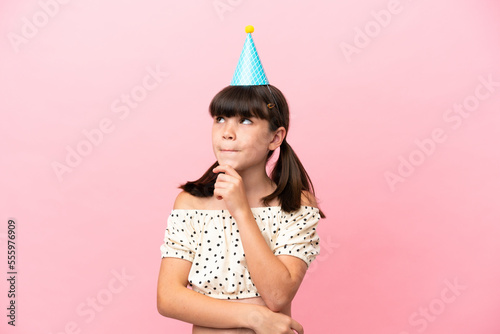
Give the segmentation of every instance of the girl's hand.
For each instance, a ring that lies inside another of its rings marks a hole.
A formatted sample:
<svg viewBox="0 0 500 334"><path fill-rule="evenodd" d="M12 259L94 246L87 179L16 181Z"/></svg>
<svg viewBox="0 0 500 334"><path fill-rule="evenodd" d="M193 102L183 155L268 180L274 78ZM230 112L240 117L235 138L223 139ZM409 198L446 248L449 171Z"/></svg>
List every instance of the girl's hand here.
<svg viewBox="0 0 500 334"><path fill-rule="evenodd" d="M243 181L240 175L229 165L220 165L213 169L213 173L220 173L217 177L214 187L214 195L219 200L224 200L227 208L233 217L236 217L244 212L251 212L246 195Z"/></svg>
<svg viewBox="0 0 500 334"><path fill-rule="evenodd" d="M265 307L263 307L258 310L253 312L249 315L250 327L257 334L304 334L304 330L300 323L299 323L290 317L284 314L271 311Z"/></svg>

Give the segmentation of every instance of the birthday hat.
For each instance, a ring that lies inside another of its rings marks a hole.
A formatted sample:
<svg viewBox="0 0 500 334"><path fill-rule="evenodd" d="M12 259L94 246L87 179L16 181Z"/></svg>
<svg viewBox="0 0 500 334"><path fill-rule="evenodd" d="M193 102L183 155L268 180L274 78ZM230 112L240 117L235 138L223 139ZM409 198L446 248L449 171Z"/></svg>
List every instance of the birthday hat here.
<svg viewBox="0 0 500 334"><path fill-rule="evenodd" d="M256 49L251 34L254 30L254 26L247 26L245 29L247 35L239 61L230 84L232 86L257 85L267 85L269 84Z"/></svg>

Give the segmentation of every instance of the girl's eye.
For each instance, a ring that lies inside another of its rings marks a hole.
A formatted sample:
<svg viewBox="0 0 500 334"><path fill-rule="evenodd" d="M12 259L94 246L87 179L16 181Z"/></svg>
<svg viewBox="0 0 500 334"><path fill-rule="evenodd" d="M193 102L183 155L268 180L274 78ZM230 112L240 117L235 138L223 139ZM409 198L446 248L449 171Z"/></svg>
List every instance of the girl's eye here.
<svg viewBox="0 0 500 334"><path fill-rule="evenodd" d="M222 117L216 117L215 119L216 123L220 123L224 122L224 118Z"/></svg>
<svg viewBox="0 0 500 334"><path fill-rule="evenodd" d="M251 120L247 118L244 118L241 120L242 124L252 124L252 121Z"/></svg>

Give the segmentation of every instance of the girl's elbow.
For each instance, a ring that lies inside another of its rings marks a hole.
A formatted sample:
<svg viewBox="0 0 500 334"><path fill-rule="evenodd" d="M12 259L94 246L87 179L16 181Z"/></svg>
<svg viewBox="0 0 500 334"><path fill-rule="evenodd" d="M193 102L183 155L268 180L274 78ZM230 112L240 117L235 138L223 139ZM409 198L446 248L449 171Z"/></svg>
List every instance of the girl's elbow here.
<svg viewBox="0 0 500 334"><path fill-rule="evenodd" d="M173 302L171 301L175 299L169 294L165 294L165 296L160 296L162 295L158 294L157 299L157 309L160 315L167 317L172 318L174 313L174 309L175 303L171 303Z"/></svg>
<svg viewBox="0 0 500 334"><path fill-rule="evenodd" d="M263 299L269 309L274 312L280 312L284 309L291 303L292 299L291 297L284 293L276 293L270 298L264 298L263 296Z"/></svg>
<svg viewBox="0 0 500 334"><path fill-rule="evenodd" d="M166 317L169 317L168 307L166 307L165 303L159 296L157 299L157 309L159 314Z"/></svg>
<svg viewBox="0 0 500 334"><path fill-rule="evenodd" d="M269 309L274 312L279 312L283 309L284 305L277 303L269 303L271 304L266 304Z"/></svg>

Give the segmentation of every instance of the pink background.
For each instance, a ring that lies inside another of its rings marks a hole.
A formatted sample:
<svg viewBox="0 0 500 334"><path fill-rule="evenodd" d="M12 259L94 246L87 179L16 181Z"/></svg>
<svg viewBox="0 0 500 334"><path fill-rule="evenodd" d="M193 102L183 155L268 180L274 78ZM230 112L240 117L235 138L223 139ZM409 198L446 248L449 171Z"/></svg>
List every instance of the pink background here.
<svg viewBox="0 0 500 334"><path fill-rule="evenodd" d="M7 219L17 220L18 302L16 329L6 325L7 281L0 279L1 333L189 333L190 325L159 316L156 309L156 286L165 224L180 183L198 177L214 161L210 140L211 122L207 110L211 98L231 80L245 37L244 26L255 25L254 39L270 82L280 88L288 98L292 114L289 141L310 173L327 219L321 221L322 253L312 265L294 302L293 314L309 333L440 334L500 333L500 211L497 204L500 196L500 131L500 6L493 0L273 1L97 1L3 1L0 6L1 207L1 277L6 276ZM83 152L79 161L74 157L70 168L65 161L72 150ZM66 165L67 170L57 174L53 164ZM136 99L128 106L124 101L127 95ZM125 273L121 281L115 279L119 272ZM93 144L84 133L93 134ZM159 72L153 80L149 72Z"/></svg>

